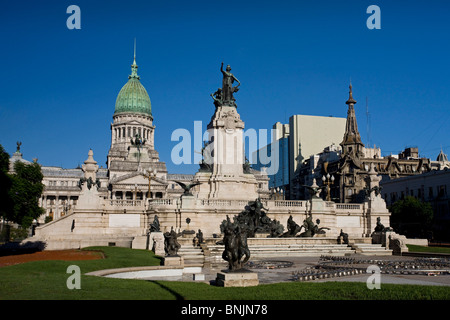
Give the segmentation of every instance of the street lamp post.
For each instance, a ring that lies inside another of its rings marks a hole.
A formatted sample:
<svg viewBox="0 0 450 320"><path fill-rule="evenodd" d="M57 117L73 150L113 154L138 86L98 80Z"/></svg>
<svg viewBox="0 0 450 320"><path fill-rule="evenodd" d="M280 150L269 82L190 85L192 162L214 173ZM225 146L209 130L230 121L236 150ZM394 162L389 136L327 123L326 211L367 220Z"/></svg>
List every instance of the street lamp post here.
<svg viewBox="0 0 450 320"><path fill-rule="evenodd" d="M272 190L272 199L277 200L284 200L284 191L282 187L274 187Z"/></svg>
<svg viewBox="0 0 450 320"><path fill-rule="evenodd" d="M136 184L135 183L134 196L134 205L137 205L138 201L137 203L138 200L144 200L142 199L138 199L138 191L140 194L141 190L142 189L138 189L138 185Z"/></svg>
<svg viewBox="0 0 450 320"><path fill-rule="evenodd" d="M151 198L151 194L150 190L151 186L151 179L156 177L157 172L156 169L150 170L145 169L144 172L144 176L147 177L149 182L148 187L148 191L147 198L149 199Z"/></svg>
<svg viewBox="0 0 450 320"><path fill-rule="evenodd" d="M325 185L327 185L327 195L326 199L327 201L331 201L330 191L330 187L333 183L334 185L334 180L335 180L334 176L327 173L327 175L326 176L322 176L322 180Z"/></svg>

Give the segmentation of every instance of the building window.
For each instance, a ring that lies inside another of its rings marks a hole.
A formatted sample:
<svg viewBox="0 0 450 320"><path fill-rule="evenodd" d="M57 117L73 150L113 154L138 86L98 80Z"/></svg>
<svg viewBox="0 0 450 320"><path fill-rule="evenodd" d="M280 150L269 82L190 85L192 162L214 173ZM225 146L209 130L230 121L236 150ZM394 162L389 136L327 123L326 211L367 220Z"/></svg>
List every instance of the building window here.
<svg viewBox="0 0 450 320"><path fill-rule="evenodd" d="M437 187L438 189L438 196L441 197L445 196L447 194L446 189L446 185L441 185Z"/></svg>

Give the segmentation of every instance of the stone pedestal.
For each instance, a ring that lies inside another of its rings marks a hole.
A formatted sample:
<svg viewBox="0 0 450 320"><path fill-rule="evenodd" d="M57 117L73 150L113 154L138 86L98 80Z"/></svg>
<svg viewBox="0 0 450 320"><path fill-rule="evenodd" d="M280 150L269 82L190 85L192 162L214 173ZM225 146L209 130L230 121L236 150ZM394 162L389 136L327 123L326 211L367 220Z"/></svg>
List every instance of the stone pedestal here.
<svg viewBox="0 0 450 320"><path fill-rule="evenodd" d="M155 254L156 255L163 256L165 255L164 244L164 236L162 232L151 232L149 236L149 249L151 249Z"/></svg>
<svg viewBox="0 0 450 320"><path fill-rule="evenodd" d="M183 230L182 235L183 238L189 238L193 239L195 236L195 231L193 230Z"/></svg>
<svg viewBox="0 0 450 320"><path fill-rule="evenodd" d="M374 232L371 234L372 240L372 244L383 244L383 233L381 232ZM385 238L384 240L384 247L385 245Z"/></svg>
<svg viewBox="0 0 450 320"><path fill-rule="evenodd" d="M184 209L191 209L196 207L196 199L194 196L190 195L182 195L181 198L181 208Z"/></svg>
<svg viewBox="0 0 450 320"><path fill-rule="evenodd" d="M311 210L315 212L320 212L324 211L325 203L321 198L313 197L311 200L311 206L310 210Z"/></svg>
<svg viewBox="0 0 450 320"><path fill-rule="evenodd" d="M164 257L162 261L162 265L167 266L184 267L184 261L183 257L176 255L178 256L168 256Z"/></svg>
<svg viewBox="0 0 450 320"><path fill-rule="evenodd" d="M393 250L393 255L400 255L404 252L408 252L408 248L406 245L407 240L405 236L397 234L393 231L385 231L381 232L372 232L372 243L376 244L380 244L387 249Z"/></svg>
<svg viewBox="0 0 450 320"><path fill-rule="evenodd" d="M147 236L138 236L134 238L132 242L132 249L146 249L147 240Z"/></svg>
<svg viewBox="0 0 450 320"><path fill-rule="evenodd" d="M408 252L409 249L406 245L406 237L402 235L400 235L394 232L386 232L385 234L385 238L386 248L393 250L393 254L396 255L402 255L403 252Z"/></svg>
<svg viewBox="0 0 450 320"><path fill-rule="evenodd" d="M270 237L270 232L256 232L254 236L256 238L266 238Z"/></svg>
<svg viewBox="0 0 450 320"><path fill-rule="evenodd" d="M244 144L244 123L241 119L235 106L225 105L218 105L207 127L210 141L203 151L203 158L210 166L211 172L197 172L193 180L201 183L195 190L198 199L243 200L255 199L259 196L258 191L258 182L253 174L244 172L245 159Z"/></svg>
<svg viewBox="0 0 450 320"><path fill-rule="evenodd" d="M217 273L216 282L217 286L228 287L242 287L257 286L259 283L258 274L254 272L246 270L241 270L237 271L224 271Z"/></svg>
<svg viewBox="0 0 450 320"><path fill-rule="evenodd" d="M193 280L196 281L205 281L205 274L201 273L194 273L193 276Z"/></svg>

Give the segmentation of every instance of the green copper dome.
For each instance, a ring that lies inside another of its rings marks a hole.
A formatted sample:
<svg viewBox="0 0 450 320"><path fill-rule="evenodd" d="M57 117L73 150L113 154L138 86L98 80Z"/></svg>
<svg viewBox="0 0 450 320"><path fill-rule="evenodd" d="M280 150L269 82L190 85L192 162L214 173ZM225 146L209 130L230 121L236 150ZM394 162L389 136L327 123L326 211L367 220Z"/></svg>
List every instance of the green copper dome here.
<svg viewBox="0 0 450 320"><path fill-rule="evenodd" d="M148 94L145 88L140 82L140 78L137 74L137 67L135 58L132 65L132 73L129 77L128 82L123 86L118 95L116 101L114 114L121 113L141 113L146 114L151 116L151 102Z"/></svg>

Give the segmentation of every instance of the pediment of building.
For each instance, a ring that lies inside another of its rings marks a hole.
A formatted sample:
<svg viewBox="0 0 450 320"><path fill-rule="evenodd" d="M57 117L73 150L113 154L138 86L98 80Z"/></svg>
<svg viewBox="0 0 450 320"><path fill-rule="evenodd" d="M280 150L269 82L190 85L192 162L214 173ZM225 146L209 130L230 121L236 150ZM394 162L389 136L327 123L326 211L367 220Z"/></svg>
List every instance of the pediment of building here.
<svg viewBox="0 0 450 320"><path fill-rule="evenodd" d="M115 185L119 184L120 185L148 185L149 182L147 177L142 173L138 172L134 172L134 173L127 174L111 179L110 183ZM151 184L154 185L160 185L165 186L168 184L166 181L159 178L152 178L151 180Z"/></svg>

